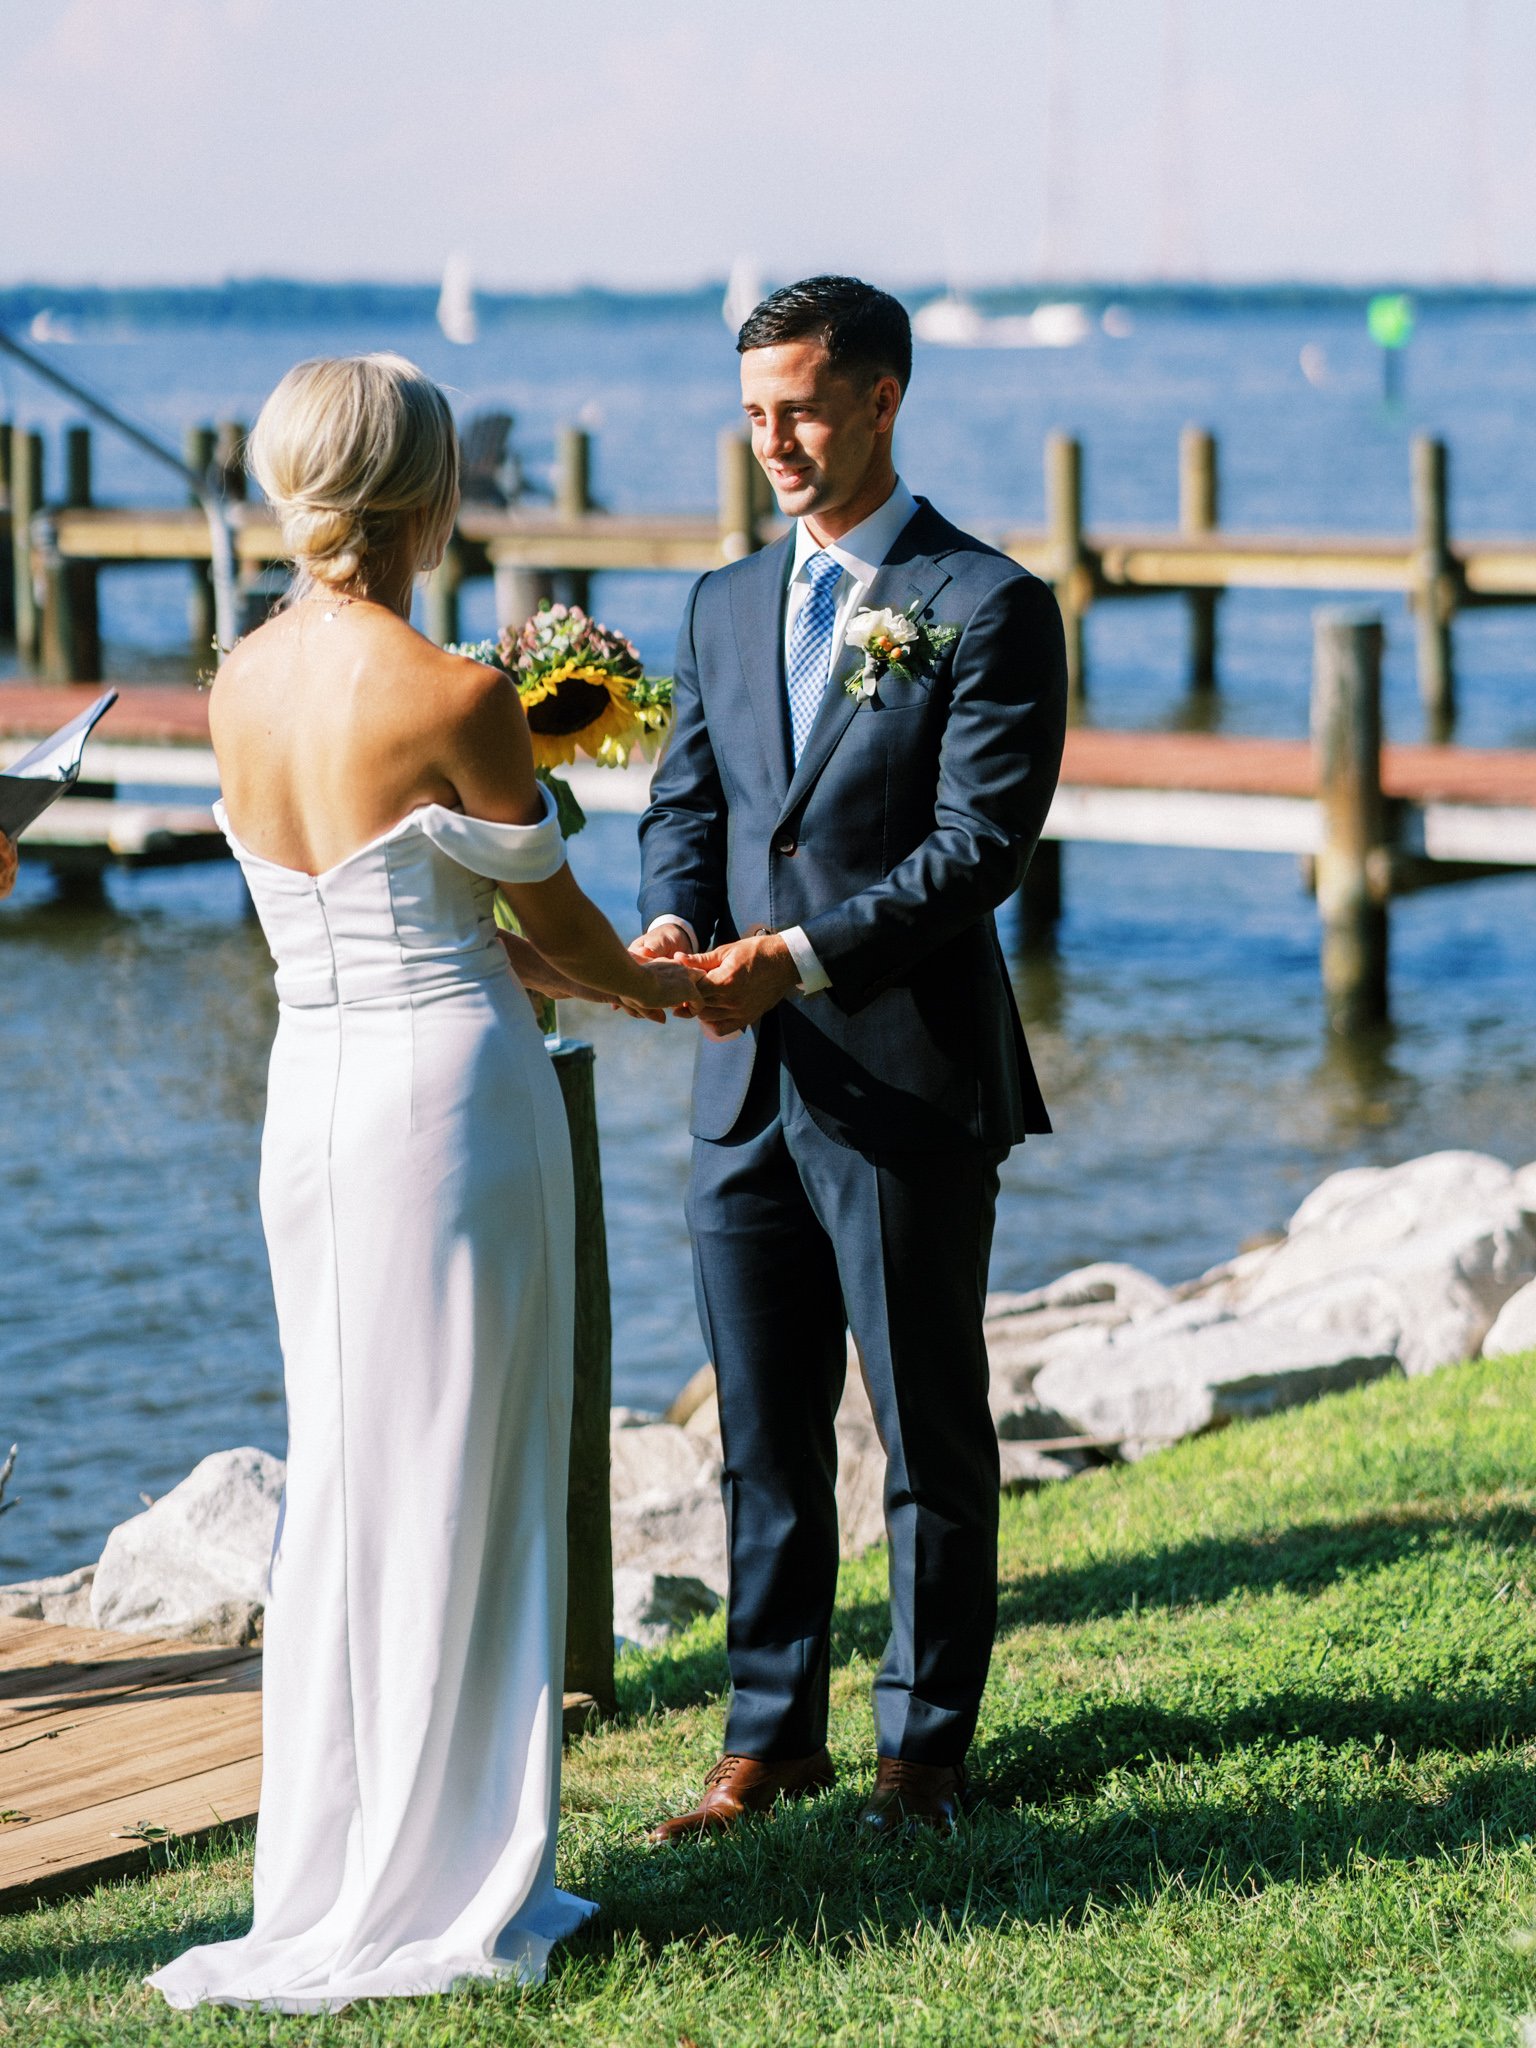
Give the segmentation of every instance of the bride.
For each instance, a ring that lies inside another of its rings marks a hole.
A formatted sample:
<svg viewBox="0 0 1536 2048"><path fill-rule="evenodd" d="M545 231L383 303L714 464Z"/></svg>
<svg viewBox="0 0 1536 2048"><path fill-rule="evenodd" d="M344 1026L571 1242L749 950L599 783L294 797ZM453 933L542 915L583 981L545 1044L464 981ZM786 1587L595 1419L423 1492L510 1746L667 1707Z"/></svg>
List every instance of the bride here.
<svg viewBox="0 0 1536 2048"><path fill-rule="evenodd" d="M415 574L440 560L458 506L458 443L446 399L420 371L393 354L300 364L262 409L250 453L298 571L293 601L229 655L213 687L209 718L225 796L218 817L244 872L275 960L280 1009L262 1150L261 1199L282 1344L290 1433L286 1495L275 1548L264 1652L264 1770L249 1934L186 1952L148 1979L177 2008L207 2002L295 2011L338 2008L359 1997L437 1993L471 1977L541 1978L550 1948L595 1909L555 1887L565 1586L565 1495L572 1361L574 1251L570 1154L562 1100L523 981L549 994L594 994L651 1017L687 1001L694 978L674 963L638 963L572 878L514 688L498 671L440 652L407 624ZM504 948L492 918L499 886L527 937Z"/></svg>

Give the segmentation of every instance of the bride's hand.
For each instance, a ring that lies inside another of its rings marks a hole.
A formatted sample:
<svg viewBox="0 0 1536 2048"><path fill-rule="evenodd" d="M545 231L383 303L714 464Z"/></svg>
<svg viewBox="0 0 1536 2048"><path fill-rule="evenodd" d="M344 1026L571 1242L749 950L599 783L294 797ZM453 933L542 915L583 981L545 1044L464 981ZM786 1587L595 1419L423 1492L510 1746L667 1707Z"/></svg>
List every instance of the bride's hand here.
<svg viewBox="0 0 1536 2048"><path fill-rule="evenodd" d="M697 993L699 977L692 971L669 958L635 962L637 973L642 979L642 987L620 999L621 1005L629 1014L662 1023L670 1011L691 1014L691 1004Z"/></svg>

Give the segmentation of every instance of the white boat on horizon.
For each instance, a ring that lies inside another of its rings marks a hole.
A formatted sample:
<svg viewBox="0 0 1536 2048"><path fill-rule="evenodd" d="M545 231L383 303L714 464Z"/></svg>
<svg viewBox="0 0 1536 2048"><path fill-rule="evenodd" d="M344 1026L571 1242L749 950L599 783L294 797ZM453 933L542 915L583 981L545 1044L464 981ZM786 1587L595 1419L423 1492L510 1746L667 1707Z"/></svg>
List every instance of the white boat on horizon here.
<svg viewBox="0 0 1536 2048"><path fill-rule="evenodd" d="M1030 313L1017 315L988 315L962 294L953 290L919 308L912 319L914 336L928 344L964 348L1062 348L1080 345L1091 333L1093 324L1083 305L1069 301L1040 303Z"/></svg>
<svg viewBox="0 0 1536 2048"><path fill-rule="evenodd" d="M436 315L439 326L446 339L455 344L467 346L476 343L478 336L478 325L469 259L463 252L454 252L447 257Z"/></svg>
<svg viewBox="0 0 1536 2048"><path fill-rule="evenodd" d="M722 304L722 316L733 337L764 296L762 277L757 265L749 258L739 255L733 263Z"/></svg>

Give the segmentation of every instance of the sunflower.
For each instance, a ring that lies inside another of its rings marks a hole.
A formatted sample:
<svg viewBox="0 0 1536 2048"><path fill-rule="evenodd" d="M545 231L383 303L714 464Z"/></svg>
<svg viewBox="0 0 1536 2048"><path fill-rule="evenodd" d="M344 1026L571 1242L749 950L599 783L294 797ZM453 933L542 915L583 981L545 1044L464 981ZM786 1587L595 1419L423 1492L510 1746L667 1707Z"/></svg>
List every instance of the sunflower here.
<svg viewBox="0 0 1536 2048"><path fill-rule="evenodd" d="M646 675L638 650L630 640L589 617L580 607L545 602L517 633L505 628L497 639L451 649L501 669L513 681L529 723L536 769L548 780L553 770L573 764L580 752L607 767L624 767L637 743L648 755L655 751L672 717L672 678ZM565 787L554 777L550 784L562 793Z"/></svg>
<svg viewBox="0 0 1536 2048"><path fill-rule="evenodd" d="M570 658L547 670L518 673L515 678L532 737L535 766L548 770L572 764L580 751L605 765L623 766L649 723L642 708L631 703L633 679L608 667Z"/></svg>

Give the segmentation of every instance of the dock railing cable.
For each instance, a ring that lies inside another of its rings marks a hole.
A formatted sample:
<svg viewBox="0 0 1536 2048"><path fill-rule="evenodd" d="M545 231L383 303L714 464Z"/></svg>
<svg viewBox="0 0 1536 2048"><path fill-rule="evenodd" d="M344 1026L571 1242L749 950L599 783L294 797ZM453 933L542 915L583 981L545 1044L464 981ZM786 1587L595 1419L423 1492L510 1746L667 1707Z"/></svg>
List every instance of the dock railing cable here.
<svg viewBox="0 0 1536 2048"><path fill-rule="evenodd" d="M215 629L220 648L229 649L237 638L236 573L234 538L222 472L214 461L201 474L151 433L87 387L61 371L0 327L0 351L17 361L33 375L62 393L146 454L184 478L206 517L209 534L215 609Z"/></svg>

